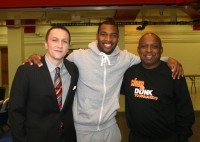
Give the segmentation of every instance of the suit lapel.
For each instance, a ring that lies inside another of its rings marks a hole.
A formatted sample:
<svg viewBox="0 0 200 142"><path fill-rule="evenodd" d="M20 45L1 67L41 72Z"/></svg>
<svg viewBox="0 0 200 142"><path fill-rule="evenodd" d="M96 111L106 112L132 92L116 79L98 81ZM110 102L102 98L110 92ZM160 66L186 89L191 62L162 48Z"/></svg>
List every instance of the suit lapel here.
<svg viewBox="0 0 200 142"><path fill-rule="evenodd" d="M75 94L72 94L72 91L75 89L73 88L77 86L73 86L77 83L75 83L76 79L75 81L76 74L74 74L74 72L69 63L68 64L68 60L64 60L64 64L69 73L71 77L71 80L69 88L66 99L65 98L65 102L63 108L63 110L71 99L71 97L75 97L73 95Z"/></svg>
<svg viewBox="0 0 200 142"><path fill-rule="evenodd" d="M50 94L53 99L53 101L56 107L57 105L58 109L59 111L59 109L58 105L55 91L54 86L52 81L51 76L46 63L45 60L45 59L43 56L41 60L43 64L43 66L39 68L41 68L41 73L45 81L46 85L49 90L49 96Z"/></svg>
<svg viewBox="0 0 200 142"><path fill-rule="evenodd" d="M43 64L43 66L39 68L41 68L41 73L45 80L46 85L49 90L50 94L53 98L54 105L58 107L58 111L59 109L57 102L56 94L54 88L52 80L44 57L43 56L41 60ZM73 85L77 85L76 83L77 79L77 75L74 72L72 67L71 66L71 65L68 60L65 59L64 62L64 64L69 73L71 77L71 79L69 89L67 93L66 99L65 99L62 111L65 108L69 102L71 102L72 98L73 96L74 98L74 94L72 92L76 86Z"/></svg>

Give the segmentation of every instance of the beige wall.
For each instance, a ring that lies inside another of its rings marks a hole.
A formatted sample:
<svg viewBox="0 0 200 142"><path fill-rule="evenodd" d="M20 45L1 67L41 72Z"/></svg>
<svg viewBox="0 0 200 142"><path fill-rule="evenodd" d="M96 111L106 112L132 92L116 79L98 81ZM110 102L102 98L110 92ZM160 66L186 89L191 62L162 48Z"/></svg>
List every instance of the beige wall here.
<svg viewBox="0 0 200 142"><path fill-rule="evenodd" d="M200 74L200 54L199 56L200 50L200 31L193 31L192 26L190 25L150 25L146 27L144 31L137 31L135 25L129 26L128 25L120 27L120 40L119 44L122 49L125 49L137 55L137 45L139 37L143 34L147 32L154 32L160 36L163 42L164 52L163 56L173 57L174 58L181 62L184 68L185 74ZM43 44L44 40L44 36L49 26L38 26L36 29L36 33L30 34L24 34L24 59L23 60L27 58L30 54L37 53L43 55L45 51ZM88 26L80 27L76 26L74 27L68 27L71 32L72 40L72 44L71 48L75 49L78 48L86 48L89 42L95 40L96 36L97 26ZM6 37L7 37L7 29L8 28L4 27L0 29L0 46L8 45ZM124 111L124 98L120 96L121 107L119 111ZM18 52L17 48L21 48L16 46L15 50L9 52ZM9 78L13 78L14 74L9 74ZM199 86L200 84L199 78L196 85ZM16 71L16 67L12 69L14 73ZM187 80L190 86L190 80ZM14 38L12 42L16 42ZM15 58L21 58L20 56ZM9 87L9 89L11 85L11 81Z"/></svg>

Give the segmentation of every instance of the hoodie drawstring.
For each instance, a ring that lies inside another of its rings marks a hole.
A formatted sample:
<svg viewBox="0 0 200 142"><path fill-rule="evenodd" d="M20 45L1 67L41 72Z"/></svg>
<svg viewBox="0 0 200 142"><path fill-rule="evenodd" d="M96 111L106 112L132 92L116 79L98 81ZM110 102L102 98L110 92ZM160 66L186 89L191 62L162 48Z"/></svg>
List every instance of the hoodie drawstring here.
<svg viewBox="0 0 200 142"><path fill-rule="evenodd" d="M110 61L108 57L105 53L101 52L98 54L102 56L101 62L101 66L103 66L103 64L108 63L108 65L111 65Z"/></svg>

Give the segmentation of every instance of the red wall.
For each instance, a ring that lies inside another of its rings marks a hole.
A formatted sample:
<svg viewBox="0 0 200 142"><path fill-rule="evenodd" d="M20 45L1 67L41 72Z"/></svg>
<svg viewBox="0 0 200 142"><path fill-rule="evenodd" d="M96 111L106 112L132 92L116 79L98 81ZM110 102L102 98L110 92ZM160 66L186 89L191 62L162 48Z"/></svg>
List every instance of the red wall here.
<svg viewBox="0 0 200 142"><path fill-rule="evenodd" d="M78 1L70 0L1 0L0 8L10 8L35 7L44 7L69 6L98 6L103 5L101 6L112 5L134 5L153 4L182 4L196 2L199 0L76 0Z"/></svg>

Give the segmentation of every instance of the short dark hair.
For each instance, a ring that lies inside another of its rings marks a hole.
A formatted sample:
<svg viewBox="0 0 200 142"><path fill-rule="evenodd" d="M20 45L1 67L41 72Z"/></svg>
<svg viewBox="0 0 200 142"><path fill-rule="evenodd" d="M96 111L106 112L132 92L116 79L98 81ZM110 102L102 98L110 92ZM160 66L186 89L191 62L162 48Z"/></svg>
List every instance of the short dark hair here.
<svg viewBox="0 0 200 142"><path fill-rule="evenodd" d="M65 31L69 34L69 44L71 41L71 37L70 32L66 27L58 25L54 26L52 26L47 32L45 37L45 41L49 40L48 39L48 37L50 33L53 29L61 29Z"/></svg>
<svg viewBox="0 0 200 142"><path fill-rule="evenodd" d="M112 20L108 20L106 21L105 21L101 23L99 23L98 30L97 31L97 35L99 33L101 26L105 24L108 25L112 25L116 27L117 28L117 32L119 32L119 29L117 24Z"/></svg>

